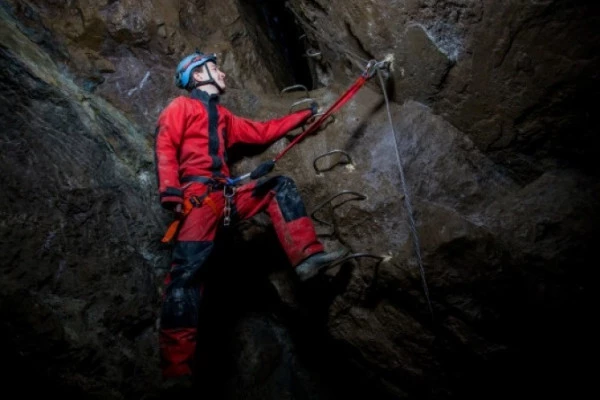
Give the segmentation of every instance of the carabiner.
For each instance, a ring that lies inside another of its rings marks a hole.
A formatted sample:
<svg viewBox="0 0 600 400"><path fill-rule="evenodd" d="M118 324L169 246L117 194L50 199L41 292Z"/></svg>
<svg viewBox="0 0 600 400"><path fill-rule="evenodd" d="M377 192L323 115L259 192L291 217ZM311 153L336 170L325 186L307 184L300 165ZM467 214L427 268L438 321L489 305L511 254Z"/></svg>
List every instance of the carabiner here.
<svg viewBox="0 0 600 400"><path fill-rule="evenodd" d="M231 221L231 209L232 199L234 195L235 191L235 186L229 185L225 185L223 189L224 199L225 197L224 214L224 226L229 226Z"/></svg>
<svg viewBox="0 0 600 400"><path fill-rule="evenodd" d="M375 60L370 60L367 65L363 73L362 72L362 76L368 79L372 77L374 75L377 63L377 61Z"/></svg>
<svg viewBox="0 0 600 400"><path fill-rule="evenodd" d="M375 73L378 69L383 68L389 68L389 61L386 60L382 61L370 60L367 65L362 75L364 78L369 79L374 76Z"/></svg>

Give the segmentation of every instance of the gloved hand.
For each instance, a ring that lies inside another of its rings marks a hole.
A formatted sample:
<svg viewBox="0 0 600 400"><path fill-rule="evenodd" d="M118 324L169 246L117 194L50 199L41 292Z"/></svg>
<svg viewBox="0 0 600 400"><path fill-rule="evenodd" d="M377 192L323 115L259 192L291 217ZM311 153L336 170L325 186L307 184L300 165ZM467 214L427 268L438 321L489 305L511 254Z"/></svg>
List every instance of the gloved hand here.
<svg viewBox="0 0 600 400"><path fill-rule="evenodd" d="M269 173L273 169L275 165L275 161L274 160L270 160L260 164L254 171L252 171L250 175L251 179L257 179Z"/></svg>
<svg viewBox="0 0 600 400"><path fill-rule="evenodd" d="M310 109L313 117L318 112L319 108L318 102L314 101L310 104Z"/></svg>

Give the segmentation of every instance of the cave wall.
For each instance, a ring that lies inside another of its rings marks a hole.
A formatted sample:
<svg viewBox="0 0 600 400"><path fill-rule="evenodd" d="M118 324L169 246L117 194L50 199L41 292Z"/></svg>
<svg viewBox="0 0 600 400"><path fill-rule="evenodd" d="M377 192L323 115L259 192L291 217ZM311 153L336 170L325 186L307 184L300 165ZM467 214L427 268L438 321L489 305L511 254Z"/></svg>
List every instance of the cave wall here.
<svg viewBox="0 0 600 400"><path fill-rule="evenodd" d="M335 399L355 395L386 399L505 398L514 394L580 396L590 375L583 367L589 358L593 245L598 236L597 124L590 99L597 93L598 5L588 1L311 1L291 0L284 6L297 21L290 38L301 31L300 48L313 80L306 94L325 106L332 104L372 59L391 59L391 69L377 75L317 133L295 147L278 162L276 171L295 178L322 240L330 249L344 244L356 255L307 286L297 283L263 214L245 223L225 239L211 264L215 272L205 312L204 391L217 398L296 398ZM155 118L169 100L182 93L173 86L173 68L182 56L197 48L217 52L229 84L222 102L241 115L261 120L285 114L304 92L279 93L297 77L269 22L283 7L272 2L220 1L144 2L132 0L91 2L81 1L5 1L1 2L2 101L2 220L1 341L10 371L5 380L17 382L25 394L35 392L32 378L52 394L109 399L155 398L159 385L156 327L164 271L168 267L169 247L158 242L171 217L157 206L152 146ZM283 150L297 131L262 152L239 158L233 171L243 174ZM315 160L333 149L343 150L351 161L338 165L336 155L319 159L329 170L315 171Z"/></svg>

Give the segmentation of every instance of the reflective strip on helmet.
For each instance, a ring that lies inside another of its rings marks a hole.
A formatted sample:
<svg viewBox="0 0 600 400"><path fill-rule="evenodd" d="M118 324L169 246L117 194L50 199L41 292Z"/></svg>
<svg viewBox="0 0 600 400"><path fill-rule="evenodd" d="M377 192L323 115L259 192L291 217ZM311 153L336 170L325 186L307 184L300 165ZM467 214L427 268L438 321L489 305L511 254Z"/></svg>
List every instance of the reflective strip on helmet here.
<svg viewBox="0 0 600 400"><path fill-rule="evenodd" d="M202 64L210 60L216 60L216 56L213 54L209 54L211 55L198 55L192 59L180 69L181 72L185 72L191 65L197 62L201 62Z"/></svg>

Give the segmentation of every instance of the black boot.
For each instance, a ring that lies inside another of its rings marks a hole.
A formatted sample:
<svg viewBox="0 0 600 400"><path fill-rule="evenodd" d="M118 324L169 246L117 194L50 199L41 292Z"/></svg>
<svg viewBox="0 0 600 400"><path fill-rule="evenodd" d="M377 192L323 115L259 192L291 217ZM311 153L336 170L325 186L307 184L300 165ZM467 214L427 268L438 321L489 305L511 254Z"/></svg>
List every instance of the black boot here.
<svg viewBox="0 0 600 400"><path fill-rule="evenodd" d="M176 397L183 396L190 397L194 392L194 383L192 375L185 375L183 376L176 377L163 381L160 392L160 399L171 399L175 399Z"/></svg>
<svg viewBox="0 0 600 400"><path fill-rule="evenodd" d="M310 256L300 263L295 269L297 275L301 281L305 281L315 276L325 267L340 259L342 257L348 253L348 249L340 249L329 253L322 252L317 253Z"/></svg>

